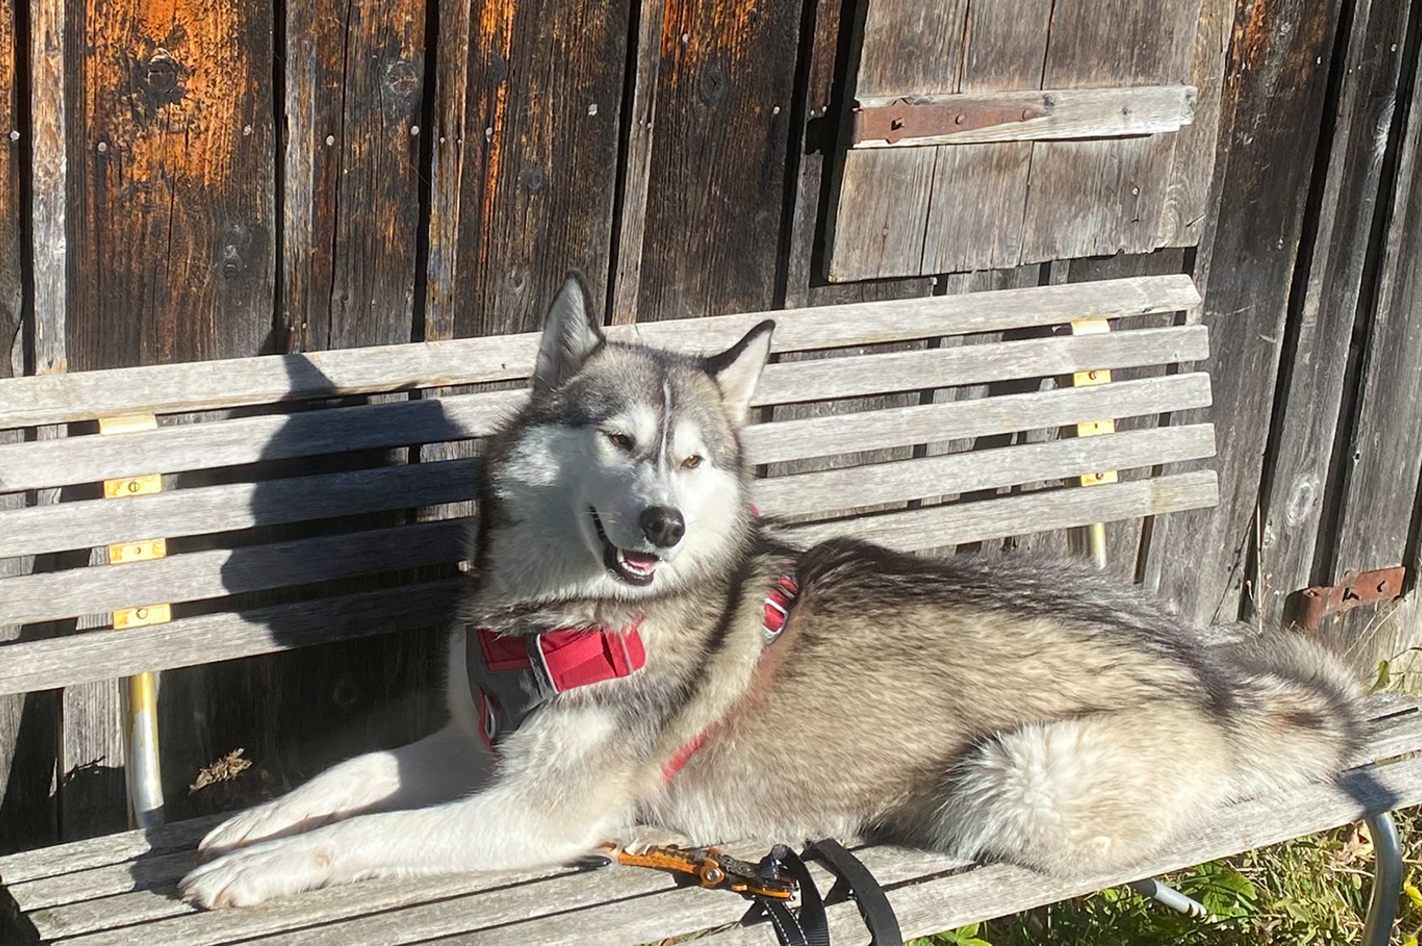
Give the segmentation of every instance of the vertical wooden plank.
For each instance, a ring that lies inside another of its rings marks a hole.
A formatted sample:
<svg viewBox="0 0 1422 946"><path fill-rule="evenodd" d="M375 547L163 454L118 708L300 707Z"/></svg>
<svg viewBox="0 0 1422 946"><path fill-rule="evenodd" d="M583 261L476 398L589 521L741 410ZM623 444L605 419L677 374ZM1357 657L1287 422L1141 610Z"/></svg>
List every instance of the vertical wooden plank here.
<svg viewBox="0 0 1422 946"><path fill-rule="evenodd" d="M1034 143L1023 235L1022 262L1149 251L1155 247L1174 145L1174 135L1156 135L1135 139ZM1185 82L1189 76L1200 0L1182 0L1162 5L1130 0L1059 0L1054 4L1042 88L1080 88Z"/></svg>
<svg viewBox="0 0 1422 946"><path fill-rule="evenodd" d="M1304 250L1309 267L1299 312L1294 317L1282 371L1287 387L1274 417L1262 503L1258 587L1250 582L1248 603L1270 623L1283 620L1287 595L1310 585L1332 581L1320 568L1319 541L1349 357L1363 285L1363 276L1379 201L1379 186L1397 98L1407 19L1405 5L1360 0L1354 8L1338 94L1337 119L1330 148L1316 232Z"/></svg>
<svg viewBox="0 0 1422 946"><path fill-rule="evenodd" d="M787 307L807 306L811 284L823 278L823 268L816 268L825 222L821 214L830 212L833 200L830 179L832 175L831 129L837 110L832 103L836 92L844 93L844 76L836 89L837 73L848 66L840 62L842 49L847 49L851 23L841 21L847 5L839 0L815 0L807 5L807 15L813 18L804 27L809 33L801 38L804 76L804 97L800 103L801 128L794 142L799 151L782 298Z"/></svg>
<svg viewBox="0 0 1422 946"><path fill-rule="evenodd" d="M415 293L424 289L416 260L421 211L421 153L426 11L423 0L371 5L313 0L296 0L285 6L287 21L278 26L284 47L284 97L282 307L278 320L279 347L290 352L409 342L414 329ZM429 707L412 694L432 692L433 636L413 634L345 643L166 673L163 707L164 766L173 817L201 814L211 799L188 799L186 789L201 767L239 747L255 766L238 795L294 783L346 755L416 738L427 728ZM281 640L287 629L274 622L268 631ZM322 527L309 525L291 531L314 535Z"/></svg>
<svg viewBox="0 0 1422 946"><path fill-rule="evenodd" d="M1221 503L1216 508L1178 513L1153 521L1145 568L1145 579L1186 616L1198 622L1236 619L1251 537L1284 321L1331 62L1338 3L1295 0L1249 0L1240 6L1233 30L1222 116L1221 155L1216 164L1215 192L1221 195L1219 213L1209 221L1196 265L1196 280L1205 284L1203 322L1210 326L1214 406L1207 411L1187 412L1186 420L1208 419L1214 422L1218 443Z"/></svg>
<svg viewBox="0 0 1422 946"><path fill-rule="evenodd" d="M845 153L834 228L834 244L828 276L831 281L848 282L904 273L904 261L922 259L925 252L925 230L923 222L932 198L938 148L904 148L894 149L850 150Z"/></svg>
<svg viewBox="0 0 1422 946"><path fill-rule="evenodd" d="M33 341L33 331L26 332L21 271L22 216L34 220L34 208L23 207L20 176L28 130L20 125L20 95L30 92L19 87L16 67L18 58L26 55L40 78L63 63L44 46L56 10L53 3L36 4L32 11L34 46L28 50L18 49L15 0L0 0L0 133L6 137L0 143L0 379L24 373L27 345ZM18 850L58 840L57 814L53 796L58 730L58 700L53 692L0 697L0 851ZM58 138L45 128L43 142L29 144L35 162L55 160L54 144L59 144L58 159L63 161L62 103L57 85L47 98L47 109L33 112L38 119L52 117L59 121ZM22 574L31 566L30 560L0 560L0 575ZM0 495L0 509L25 505L24 494ZM0 640L13 640L25 634L23 627L0 627ZM46 361L62 356L62 349L46 351ZM0 442L19 438L14 432L0 435ZM55 338L54 325L47 325L46 338ZM37 193L47 183L36 181ZM42 95L37 84L34 98Z"/></svg>
<svg viewBox="0 0 1422 946"><path fill-rule="evenodd" d="M71 368L85 369L255 354L269 348L275 266L271 6L226 0L96 0L86 6L76 39L82 52L82 88L78 91L71 203L79 218L73 225L73 319L68 327Z"/></svg>
<svg viewBox="0 0 1422 946"><path fill-rule="evenodd" d="M1343 475L1344 496L1331 566L1331 584L1342 580L1345 574L1393 566L1406 561L1414 568L1419 482L1422 477L1422 269L1422 122L1422 68L1413 76L1413 89L1399 91L1399 99L1410 96L1406 127L1402 129L1391 215L1381 256L1377 298L1361 369L1362 390ZM1400 621L1378 620L1376 609L1362 607L1330 625L1324 635L1364 670L1375 668L1378 660L1405 657L1413 667L1420 663L1407 649L1418 644L1422 629Z"/></svg>
<svg viewBox="0 0 1422 946"><path fill-rule="evenodd" d="M924 239L922 271L947 272L1015 267L1022 258L1024 211L1033 145L1027 141L995 144L939 147ZM1014 3L975 3L970 6L959 92L1040 88L1052 7L1050 0L1030 0Z"/></svg>
<svg viewBox="0 0 1422 946"><path fill-rule="evenodd" d="M639 5L635 68L629 79L633 84L628 125L623 131L626 143L620 183L621 202L616 248L616 266L609 319L610 324L629 324L636 321L637 300L640 287L646 211L651 170L656 94L661 62L660 46L665 8L663 0L638 0Z"/></svg>
<svg viewBox="0 0 1422 946"><path fill-rule="evenodd" d="M87 369L257 354L272 347L275 265L272 64L273 23L271 5L177 0L101 0L67 10L68 74L60 87L73 107L68 126L68 180L64 200L69 209L67 354L70 368ZM122 826L123 794L111 780L123 758L121 703L116 682L65 690L60 765L64 775L62 823L67 836Z"/></svg>
<svg viewBox="0 0 1422 946"><path fill-rule="evenodd" d="M1210 210L1208 202L1220 129L1220 113L1226 57L1237 0L1201 0L1188 82L1198 90L1193 123L1180 128L1174 135L1174 146L1155 243L1159 246L1193 246L1199 243L1205 220Z"/></svg>
<svg viewBox="0 0 1422 946"><path fill-rule="evenodd" d="M569 269L580 269L596 299L604 296L607 286L618 153L619 122L630 18L629 0L598 0L580 5L544 0L476 0L472 4L440 3L428 281L425 336L430 339L534 330L539 324L546 306Z"/></svg>
<svg viewBox="0 0 1422 946"><path fill-rule="evenodd" d="M376 6L329 0L294 0L286 6L286 125L282 317L289 351L404 342L411 338L416 280L415 261L420 209L420 112L423 100L425 6L423 0L401 0Z"/></svg>
<svg viewBox="0 0 1422 946"><path fill-rule="evenodd" d="M17 37L15 27L15 0L0 0L0 137L0 210L0 378L12 377L24 371L24 340L21 334L22 327L23 285L21 273L21 233L22 195L20 185L20 171L22 160L22 134L20 129L16 75Z"/></svg>
<svg viewBox="0 0 1422 946"><path fill-rule="evenodd" d="M856 81L857 96L864 97L900 95L907 88L922 94L945 94L959 91L959 78L963 65L964 37L968 28L969 0L941 0L935 3L922 3L915 0L870 0L865 21L860 69Z"/></svg>
<svg viewBox="0 0 1422 946"><path fill-rule="evenodd" d="M664 14L658 87L658 118L653 143L637 315L639 322L769 308L775 301L791 181L785 172L800 20L798 4L793 15L770 8L692 0L667 0Z"/></svg>

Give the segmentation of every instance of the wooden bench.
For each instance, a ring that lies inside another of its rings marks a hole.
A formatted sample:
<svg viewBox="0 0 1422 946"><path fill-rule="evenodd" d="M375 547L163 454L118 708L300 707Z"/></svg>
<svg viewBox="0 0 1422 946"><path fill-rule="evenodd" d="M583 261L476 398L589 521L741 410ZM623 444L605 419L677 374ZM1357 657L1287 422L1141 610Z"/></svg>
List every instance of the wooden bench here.
<svg viewBox="0 0 1422 946"><path fill-rule="evenodd" d="M488 434L522 391L441 392L452 386L521 381L530 374L537 336L521 335L0 381L0 429L29 429L102 419L101 432L0 445L0 494L100 483L115 497L51 502L0 512L0 560L77 549L107 549L114 562L0 579L0 627L88 616L97 629L0 645L0 693L21 693L247 656L361 635L428 628L450 619L477 459L465 445ZM1166 514L1216 502L1214 471L1159 472L1214 455L1211 425L1177 421L1210 403L1209 378L1189 366L1207 356L1206 329L1188 317L1200 300L1187 276L1163 276L773 313L778 361L767 368L756 399L766 417L746 432L747 454L771 475L791 461L815 460L830 468L768 476L757 482L756 502L767 513L796 517L803 541L848 532L908 549L937 549L987 539ZM0 857L0 940L73 944L374 943L640 943L734 924L746 904L730 894L677 887L664 874L625 868L589 875L564 869L355 884L248 909L203 914L174 898L175 881L196 862L194 844L214 820L206 818ZM1344 780L1236 806L1132 875L1058 878L883 846L858 850L888 891L906 935L927 934L1372 816L1385 853L1388 810L1422 801L1422 720L1414 703L1390 697L1375 702L1375 729ZM612 329L670 348L714 350L763 317L757 313ZM154 542L259 529L257 544L206 543L170 554ZM836 944L864 941L853 903L829 908ZM764 926L724 928L697 941L712 944L773 941ZM349 453L350 469L294 473L288 460ZM235 611L224 599L279 589L283 602ZM340 519L340 533L284 535L282 528ZM847 414L785 406L856 398ZM222 472L213 485L184 485L193 471ZM1110 369L1156 369L1132 380L1109 380ZM975 438L1001 438L1007 445L968 451ZM1379 902L1394 902L1400 880L1389 877ZM348 579L377 575L383 580L352 592ZM1117 431L1107 419L1138 418L1136 429ZM732 845L732 853L760 855L764 845ZM989 386L987 397L961 398L969 386ZM209 410L220 413L182 424L173 418ZM1372 921L1391 929L1385 908Z"/></svg>

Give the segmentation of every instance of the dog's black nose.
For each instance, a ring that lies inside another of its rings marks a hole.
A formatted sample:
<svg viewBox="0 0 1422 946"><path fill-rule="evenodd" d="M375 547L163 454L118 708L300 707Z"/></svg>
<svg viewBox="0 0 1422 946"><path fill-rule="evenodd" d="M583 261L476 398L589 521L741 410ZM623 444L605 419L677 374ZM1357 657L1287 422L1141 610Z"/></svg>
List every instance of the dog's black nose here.
<svg viewBox="0 0 1422 946"><path fill-rule="evenodd" d="M654 545L665 548L675 546L685 534L685 521L680 511L671 507L654 506L644 510L638 520L646 537Z"/></svg>

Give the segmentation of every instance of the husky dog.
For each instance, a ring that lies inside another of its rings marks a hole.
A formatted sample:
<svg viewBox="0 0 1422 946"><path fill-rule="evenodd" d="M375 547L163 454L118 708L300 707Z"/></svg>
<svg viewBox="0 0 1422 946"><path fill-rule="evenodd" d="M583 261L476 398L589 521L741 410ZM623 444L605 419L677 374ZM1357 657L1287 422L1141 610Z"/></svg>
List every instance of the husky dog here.
<svg viewBox="0 0 1422 946"><path fill-rule="evenodd" d="M370 877L550 865L571 861L608 839L635 841L667 829L704 843L740 838L784 840L855 834L1058 872L1129 866L1221 802L1337 773L1361 729L1357 687L1337 662L1296 635L1274 634L1214 647L1146 597L1082 567L914 557L848 538L795 549L752 511L738 433L770 348L773 323L766 321L720 355L697 357L605 340L579 284L570 278L547 314L529 402L491 441L484 466L474 580L448 648L449 725L407 748L360 756L213 830L200 845L212 858L181 881L183 895L207 907L253 904L282 894ZM550 694L536 684L489 692L500 646L532 666L558 633L609 643L609 675ZM779 586L789 617L780 627L768 624L767 591Z"/></svg>

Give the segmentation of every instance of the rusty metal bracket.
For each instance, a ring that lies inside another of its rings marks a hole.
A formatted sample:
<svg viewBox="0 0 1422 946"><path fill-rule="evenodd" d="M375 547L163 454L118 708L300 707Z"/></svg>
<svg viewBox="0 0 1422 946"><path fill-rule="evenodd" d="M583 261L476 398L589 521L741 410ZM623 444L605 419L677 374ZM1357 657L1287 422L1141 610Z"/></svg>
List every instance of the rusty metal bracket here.
<svg viewBox="0 0 1422 946"><path fill-rule="evenodd" d="M1389 568L1359 573L1345 573L1344 581L1334 586L1315 586L1304 589L1295 595L1293 623L1308 631L1316 630L1324 617L1360 606L1394 600L1402 595L1407 572L1403 565Z"/></svg>
<svg viewBox="0 0 1422 946"><path fill-rule="evenodd" d="M898 98L886 104L852 109L850 143L857 144L867 140L883 140L892 144L906 138L927 138L990 127L1016 123L1046 116L1048 112L1044 108L1035 106L992 106L976 104L955 104L938 101L916 102L908 98Z"/></svg>

